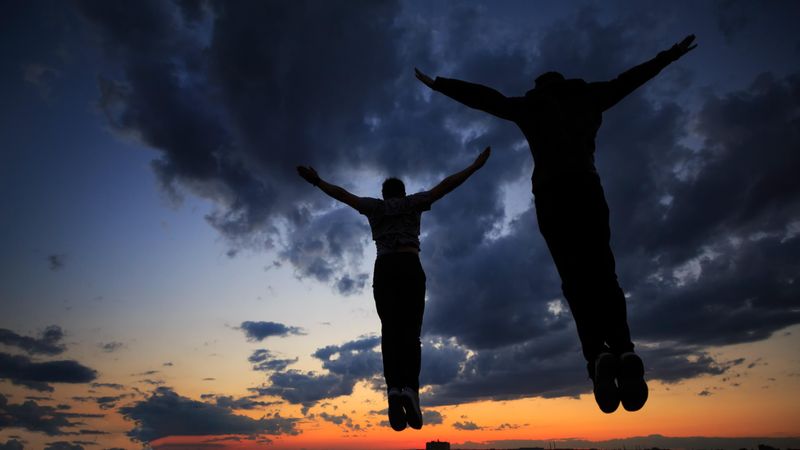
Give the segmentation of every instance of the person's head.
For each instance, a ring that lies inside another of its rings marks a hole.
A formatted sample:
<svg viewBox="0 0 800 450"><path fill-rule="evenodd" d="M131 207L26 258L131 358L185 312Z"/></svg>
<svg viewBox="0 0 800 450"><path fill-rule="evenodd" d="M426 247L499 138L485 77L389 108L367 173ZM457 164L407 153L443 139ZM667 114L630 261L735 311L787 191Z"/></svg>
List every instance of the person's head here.
<svg viewBox="0 0 800 450"><path fill-rule="evenodd" d="M386 179L383 183L382 188L382 195L384 199L397 198L401 198L406 195L404 183L398 178L391 177Z"/></svg>
<svg viewBox="0 0 800 450"><path fill-rule="evenodd" d="M565 80L565 77L561 73L553 71L549 71L551 72L546 72L538 76L535 80L535 88L540 88L555 83L560 82Z"/></svg>

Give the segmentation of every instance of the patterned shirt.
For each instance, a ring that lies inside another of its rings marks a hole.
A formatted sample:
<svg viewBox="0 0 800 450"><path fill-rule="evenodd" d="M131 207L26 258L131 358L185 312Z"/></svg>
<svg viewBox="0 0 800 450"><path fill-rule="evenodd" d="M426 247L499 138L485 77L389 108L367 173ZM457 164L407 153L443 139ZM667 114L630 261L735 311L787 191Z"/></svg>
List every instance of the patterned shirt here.
<svg viewBox="0 0 800 450"><path fill-rule="evenodd" d="M432 202L430 193L426 191L399 198L392 198L384 200L366 197L361 197L356 208L359 212L367 217L371 228L373 239L376 243L378 255L395 252L401 248L413 247L419 250L420 246L419 240L421 213L430 210Z"/></svg>

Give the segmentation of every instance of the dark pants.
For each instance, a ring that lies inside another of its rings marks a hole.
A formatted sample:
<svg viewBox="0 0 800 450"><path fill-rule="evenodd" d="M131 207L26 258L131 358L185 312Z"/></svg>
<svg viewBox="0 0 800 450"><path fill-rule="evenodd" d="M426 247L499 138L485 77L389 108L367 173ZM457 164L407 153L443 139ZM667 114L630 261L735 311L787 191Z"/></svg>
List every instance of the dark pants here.
<svg viewBox="0 0 800 450"><path fill-rule="evenodd" d="M420 338L425 299L425 286L426 278L417 253L393 253L378 256L375 263L373 290L377 311L382 323L382 334L381 345L385 377L388 388L398 388L409 387L418 390L421 359L421 343Z"/></svg>
<svg viewBox="0 0 800 450"><path fill-rule="evenodd" d="M562 281L562 290L575 320L584 355L590 367L600 353L609 351L616 354L632 351L633 347L627 322L625 296L618 283L615 271L615 260L609 244L610 236L609 211L598 175L588 173L553 182L535 192L536 212L540 230L548 246Z"/></svg>

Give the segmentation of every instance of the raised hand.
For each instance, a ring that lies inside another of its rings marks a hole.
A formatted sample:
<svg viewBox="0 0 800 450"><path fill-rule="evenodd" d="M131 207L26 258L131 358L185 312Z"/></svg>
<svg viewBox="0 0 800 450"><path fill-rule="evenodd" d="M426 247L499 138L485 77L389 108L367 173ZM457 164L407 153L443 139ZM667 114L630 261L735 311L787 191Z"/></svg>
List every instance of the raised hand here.
<svg viewBox="0 0 800 450"><path fill-rule="evenodd" d="M320 178L316 171L313 167L309 166L308 167L302 166L297 166L297 171L299 175L308 182L316 186L320 183Z"/></svg>
<svg viewBox="0 0 800 450"><path fill-rule="evenodd" d="M422 82L430 88L433 88L434 81L432 78L425 74L415 67L415 74L416 78Z"/></svg>
<svg viewBox="0 0 800 450"><path fill-rule="evenodd" d="M491 147L487 146L478 156L473 163L473 166L477 169L481 168L485 163L488 159L491 154Z"/></svg>
<svg viewBox="0 0 800 450"><path fill-rule="evenodd" d="M692 45L695 39L695 34L691 34L686 36L682 41L672 46L669 51L673 58L677 59L681 57L690 51L697 47L697 44Z"/></svg>

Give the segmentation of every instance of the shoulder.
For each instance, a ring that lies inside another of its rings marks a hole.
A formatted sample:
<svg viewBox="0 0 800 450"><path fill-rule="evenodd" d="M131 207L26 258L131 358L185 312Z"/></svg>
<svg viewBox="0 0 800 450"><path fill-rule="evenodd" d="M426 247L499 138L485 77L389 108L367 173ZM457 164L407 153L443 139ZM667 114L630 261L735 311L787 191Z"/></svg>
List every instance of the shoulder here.
<svg viewBox="0 0 800 450"><path fill-rule="evenodd" d="M420 211L424 211L429 210L433 201L433 197L430 191L423 191L407 196L406 199L408 200L408 204L412 209Z"/></svg>
<svg viewBox="0 0 800 450"><path fill-rule="evenodd" d="M383 207L384 201L376 198L366 197L358 197L356 203L356 209L362 214L368 215Z"/></svg>

